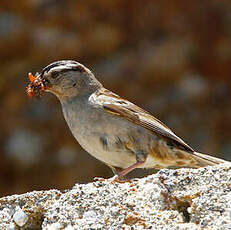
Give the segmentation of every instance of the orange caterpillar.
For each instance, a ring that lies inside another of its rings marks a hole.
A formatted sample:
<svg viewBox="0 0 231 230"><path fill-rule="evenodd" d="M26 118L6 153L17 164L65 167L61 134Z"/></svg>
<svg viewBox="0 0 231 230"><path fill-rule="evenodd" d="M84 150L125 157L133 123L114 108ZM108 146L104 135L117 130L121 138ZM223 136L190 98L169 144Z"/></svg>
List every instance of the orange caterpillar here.
<svg viewBox="0 0 231 230"><path fill-rule="evenodd" d="M28 73L28 76L30 83L26 88L26 92L29 97L32 97L36 95L37 96L42 96L46 88L47 82L41 79L41 78L37 73L35 76L31 73Z"/></svg>

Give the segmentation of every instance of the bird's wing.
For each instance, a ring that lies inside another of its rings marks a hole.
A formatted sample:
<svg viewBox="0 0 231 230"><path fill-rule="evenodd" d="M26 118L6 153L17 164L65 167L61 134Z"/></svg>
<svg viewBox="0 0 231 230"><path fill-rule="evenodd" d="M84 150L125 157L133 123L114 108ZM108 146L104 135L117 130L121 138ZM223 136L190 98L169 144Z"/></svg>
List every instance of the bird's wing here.
<svg viewBox="0 0 231 230"><path fill-rule="evenodd" d="M177 136L164 124L149 113L139 107L115 94L108 90L104 89L100 89L99 91L95 93L91 99L95 103L99 105L108 112L125 119L142 127L154 133L165 137L169 143L172 143L179 148L187 151L194 152L194 150L189 146L181 139Z"/></svg>

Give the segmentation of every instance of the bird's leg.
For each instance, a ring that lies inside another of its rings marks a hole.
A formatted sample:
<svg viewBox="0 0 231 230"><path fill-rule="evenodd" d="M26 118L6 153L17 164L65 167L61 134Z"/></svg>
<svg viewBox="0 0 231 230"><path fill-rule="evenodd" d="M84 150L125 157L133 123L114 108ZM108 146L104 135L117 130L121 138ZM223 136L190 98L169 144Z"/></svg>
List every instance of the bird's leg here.
<svg viewBox="0 0 231 230"><path fill-rule="evenodd" d="M136 158L136 163L132 164L132 165L124 169L117 174L117 169L114 167L110 165L108 165L112 170L115 175L109 179L99 178L98 177L94 178L94 180L101 181L105 181L107 180L115 182L123 182L121 183L128 181L128 180L122 178L130 172L137 168L141 165L144 164L147 157L147 153L143 152L145 151L138 150L135 152Z"/></svg>
<svg viewBox="0 0 231 230"><path fill-rule="evenodd" d="M132 165L124 169L120 172L118 173L120 174L116 175L112 178L110 178L114 180L112 181L123 181L123 179L122 178L130 172L137 168L141 165L144 164L145 161L147 157L147 153L143 151L138 149L138 150L135 151L136 161L137 162Z"/></svg>
<svg viewBox="0 0 231 230"><path fill-rule="evenodd" d="M116 175L118 179L123 177L129 173L130 172L137 168L145 162L143 161L137 161L137 162L130 166L124 169L117 175Z"/></svg>
<svg viewBox="0 0 231 230"><path fill-rule="evenodd" d="M130 181L122 178L130 172L137 168L145 162L143 161L137 161L137 162L130 166L124 169L120 172L117 174L116 174L112 177L108 179L101 178L99 177L95 177L94 180L99 181L105 181L118 182L123 183L128 181Z"/></svg>

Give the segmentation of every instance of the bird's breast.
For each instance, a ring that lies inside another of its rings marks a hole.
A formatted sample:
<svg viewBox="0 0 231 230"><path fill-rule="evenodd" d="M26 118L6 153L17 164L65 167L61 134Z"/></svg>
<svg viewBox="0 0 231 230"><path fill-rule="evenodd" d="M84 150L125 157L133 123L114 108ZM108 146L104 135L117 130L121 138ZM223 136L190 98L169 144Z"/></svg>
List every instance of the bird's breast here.
<svg viewBox="0 0 231 230"><path fill-rule="evenodd" d="M131 142L132 138L129 134L129 132L133 132L124 121L118 121L117 117L112 117L101 109L91 108L87 106L82 106L77 103L72 103L67 105L62 105L63 113L66 121L72 133L81 146L89 153L96 158L110 165L125 168L136 162L136 157L134 153L126 147L126 143Z"/></svg>

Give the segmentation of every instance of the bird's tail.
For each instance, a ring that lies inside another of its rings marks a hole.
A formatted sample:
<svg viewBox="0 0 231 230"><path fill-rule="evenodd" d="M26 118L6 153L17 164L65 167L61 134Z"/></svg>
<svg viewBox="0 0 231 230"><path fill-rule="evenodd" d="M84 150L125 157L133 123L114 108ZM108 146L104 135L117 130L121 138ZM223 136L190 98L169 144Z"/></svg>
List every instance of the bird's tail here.
<svg viewBox="0 0 231 230"><path fill-rule="evenodd" d="M218 164L227 163L231 163L231 162L218 158L205 154L203 154L198 152L194 152L190 154L194 155L193 156L193 157L197 162L198 167L202 167L210 165L210 166Z"/></svg>

